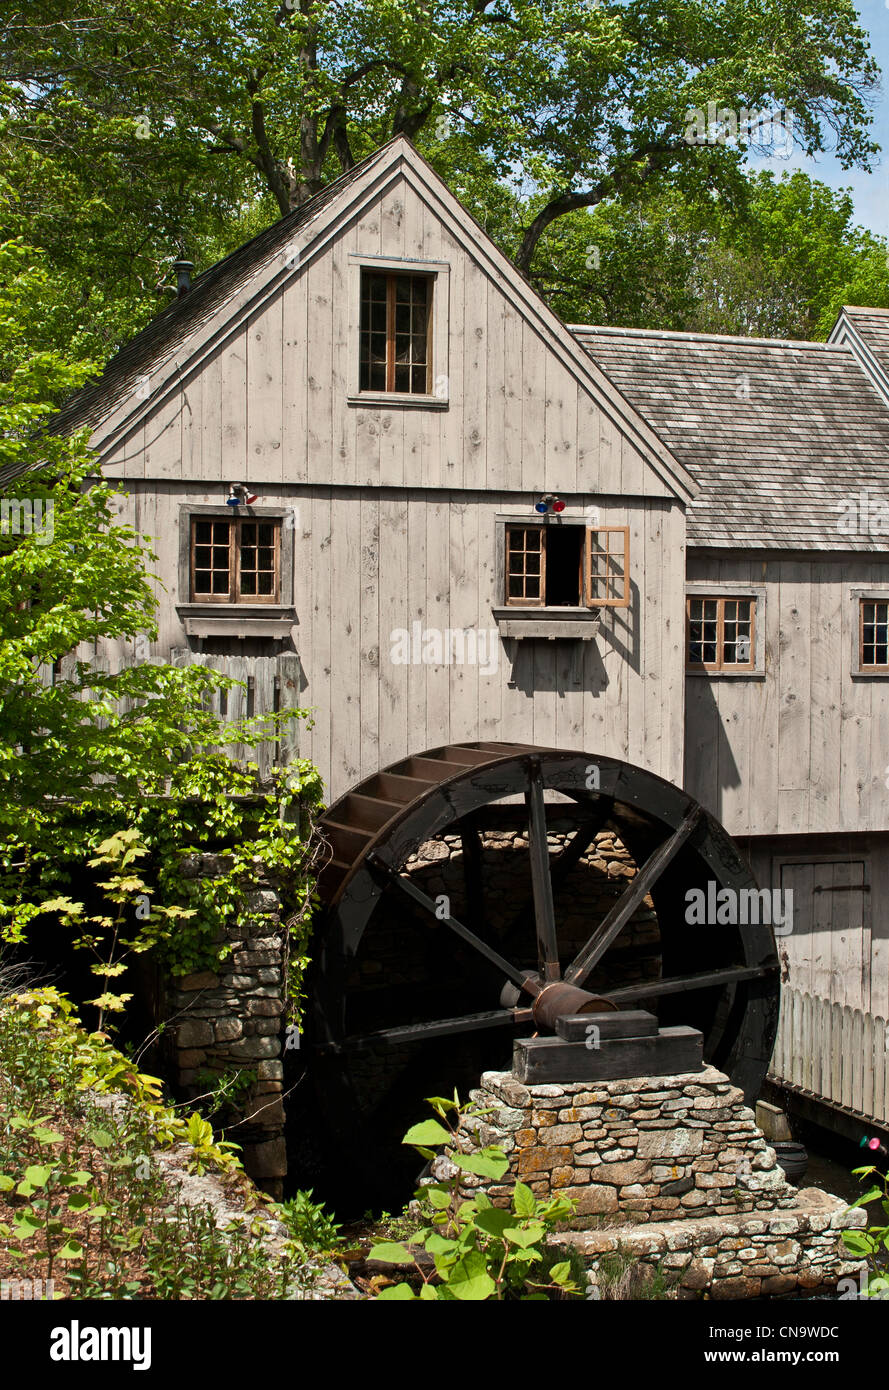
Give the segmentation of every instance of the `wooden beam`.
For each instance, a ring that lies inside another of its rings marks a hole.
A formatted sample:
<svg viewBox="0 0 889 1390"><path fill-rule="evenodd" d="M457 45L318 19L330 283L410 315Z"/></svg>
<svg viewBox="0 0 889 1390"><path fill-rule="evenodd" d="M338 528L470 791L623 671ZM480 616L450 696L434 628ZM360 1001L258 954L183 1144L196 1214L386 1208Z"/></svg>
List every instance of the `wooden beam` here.
<svg viewBox="0 0 889 1390"><path fill-rule="evenodd" d="M632 999L655 997L726 985L732 983L766 977L777 972L779 966L745 966L727 968L685 976L643 982L638 985L628 986L602 993L604 997L614 1002Z"/></svg>
<svg viewBox="0 0 889 1390"><path fill-rule="evenodd" d="M529 813L529 844L539 964L542 969L545 981L550 982L560 979L560 965L550 869L543 784L539 761L532 758L530 772L530 786L525 798Z"/></svg>
<svg viewBox="0 0 889 1390"><path fill-rule="evenodd" d="M365 857L365 863L372 869L380 871L390 883L427 910L436 919L442 922L499 969L521 989L535 996L540 992L541 985L535 978L526 976L466 926L453 916L441 918L437 914L435 902L408 878L402 876L373 851Z"/></svg>
<svg viewBox="0 0 889 1390"><path fill-rule="evenodd" d="M516 1015L528 1012L509 1009L499 1009L446 1019L400 1026L363 1035L344 1038L340 1043L321 1045L324 1050L340 1052L361 1050L378 1044L395 1046L405 1042L424 1041L428 1039L513 1024L518 1021Z"/></svg>
<svg viewBox="0 0 889 1390"><path fill-rule="evenodd" d="M612 941L620 932L659 877L695 830L702 815L701 807L695 805L687 814L679 828L653 852L571 964L564 976L566 983L582 985Z"/></svg>

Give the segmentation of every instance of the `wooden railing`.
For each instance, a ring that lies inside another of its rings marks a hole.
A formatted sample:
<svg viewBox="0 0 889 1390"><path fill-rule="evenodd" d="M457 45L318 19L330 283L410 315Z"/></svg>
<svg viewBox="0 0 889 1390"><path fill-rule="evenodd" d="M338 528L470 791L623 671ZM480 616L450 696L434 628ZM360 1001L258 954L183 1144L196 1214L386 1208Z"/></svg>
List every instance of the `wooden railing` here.
<svg viewBox="0 0 889 1390"><path fill-rule="evenodd" d="M769 1070L770 1079L783 1081L880 1123L889 1122L889 1023L881 1017L782 986L779 1030Z"/></svg>
<svg viewBox="0 0 889 1390"><path fill-rule="evenodd" d="M268 657L242 657L209 655L176 648L170 652L170 665L203 665L244 683L245 688L211 693L207 699L207 708L221 717L234 720L277 712L300 707L301 668L299 658L294 652ZM253 751L241 744L231 745L226 750L237 762L249 759L258 763L260 775L265 777L272 766L288 764L298 756L299 727L297 721L289 721L284 737L279 740L264 740ZM63 658L58 669L61 680L73 677L74 656ZM120 670L105 659L90 657L90 665L100 672ZM39 672L44 685L53 685L56 677L52 666L40 666Z"/></svg>

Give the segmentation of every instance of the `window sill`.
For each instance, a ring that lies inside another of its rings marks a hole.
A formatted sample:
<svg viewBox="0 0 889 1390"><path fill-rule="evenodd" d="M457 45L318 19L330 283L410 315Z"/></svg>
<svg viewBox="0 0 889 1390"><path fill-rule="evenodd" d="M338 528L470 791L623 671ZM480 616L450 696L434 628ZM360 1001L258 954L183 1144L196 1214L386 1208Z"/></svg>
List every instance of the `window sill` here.
<svg viewBox="0 0 889 1390"><path fill-rule="evenodd" d="M545 640L571 639L592 640L597 636L600 626L600 615L598 610L579 610L574 608L538 607L525 608L506 606L491 609L501 637L521 640L529 638Z"/></svg>
<svg viewBox="0 0 889 1390"><path fill-rule="evenodd" d="M200 638L213 636L244 637L289 638L298 619L294 608L278 604L260 605L186 603L177 605L177 613L182 621L187 636Z"/></svg>
<svg viewBox="0 0 889 1390"><path fill-rule="evenodd" d="M850 673L852 680L872 680L889 679L889 668L877 670L854 670Z"/></svg>
<svg viewBox="0 0 889 1390"><path fill-rule="evenodd" d="M716 670L712 671L698 668L686 668L685 672L686 676L700 677L711 679L728 679L732 680L743 679L763 680L767 677L764 670Z"/></svg>
<svg viewBox="0 0 889 1390"><path fill-rule="evenodd" d="M449 408L449 399L436 396L407 393L368 391L350 394L347 398L347 405L354 406L412 407L416 408L445 410Z"/></svg>

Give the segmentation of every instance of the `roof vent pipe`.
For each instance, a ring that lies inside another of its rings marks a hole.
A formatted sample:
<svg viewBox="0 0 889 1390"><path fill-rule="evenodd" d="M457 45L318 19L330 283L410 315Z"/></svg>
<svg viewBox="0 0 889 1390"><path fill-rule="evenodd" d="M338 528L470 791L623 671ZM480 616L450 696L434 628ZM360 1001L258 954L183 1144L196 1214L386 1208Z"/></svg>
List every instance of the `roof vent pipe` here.
<svg viewBox="0 0 889 1390"><path fill-rule="evenodd" d="M177 298L181 298L187 294L191 287L191 278L194 267L194 263L187 260L178 260L174 263L173 268L177 277Z"/></svg>

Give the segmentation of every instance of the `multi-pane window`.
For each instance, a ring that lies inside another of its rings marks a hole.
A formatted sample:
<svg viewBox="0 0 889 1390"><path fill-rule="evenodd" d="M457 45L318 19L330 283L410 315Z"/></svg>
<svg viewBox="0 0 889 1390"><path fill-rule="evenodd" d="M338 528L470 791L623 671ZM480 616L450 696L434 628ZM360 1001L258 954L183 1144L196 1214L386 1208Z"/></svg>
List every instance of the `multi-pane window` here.
<svg viewBox="0 0 889 1390"><path fill-rule="evenodd" d="M507 526L506 601L510 604L533 606L542 606L545 601L545 532L542 526Z"/></svg>
<svg viewBox="0 0 889 1390"><path fill-rule="evenodd" d="M860 666L862 670L889 670L889 601L873 600L860 600Z"/></svg>
<svg viewBox="0 0 889 1390"><path fill-rule="evenodd" d="M589 591L587 601L590 606L626 606L629 600L627 576L627 559L629 544L629 530L624 527L608 527L595 530L591 529L587 532Z"/></svg>
<svg viewBox="0 0 889 1390"><path fill-rule="evenodd" d="M359 390L416 394L429 394L431 390L431 368L430 351L433 278L428 275L363 270L361 278L360 349Z"/></svg>
<svg viewBox="0 0 889 1390"><path fill-rule="evenodd" d="M508 524L506 531L505 603L516 606L577 607L623 607L629 602L628 571L628 527L591 529L575 525L538 524Z"/></svg>
<svg viewBox="0 0 889 1390"><path fill-rule="evenodd" d="M198 602L265 603L278 602L279 588L280 522L246 518L196 518L192 519L191 542L191 599Z"/></svg>
<svg viewBox="0 0 889 1390"><path fill-rule="evenodd" d="M687 601L687 630L688 634L687 659L689 667L714 671L754 669L754 618L755 600L751 598L707 597L689 597Z"/></svg>

